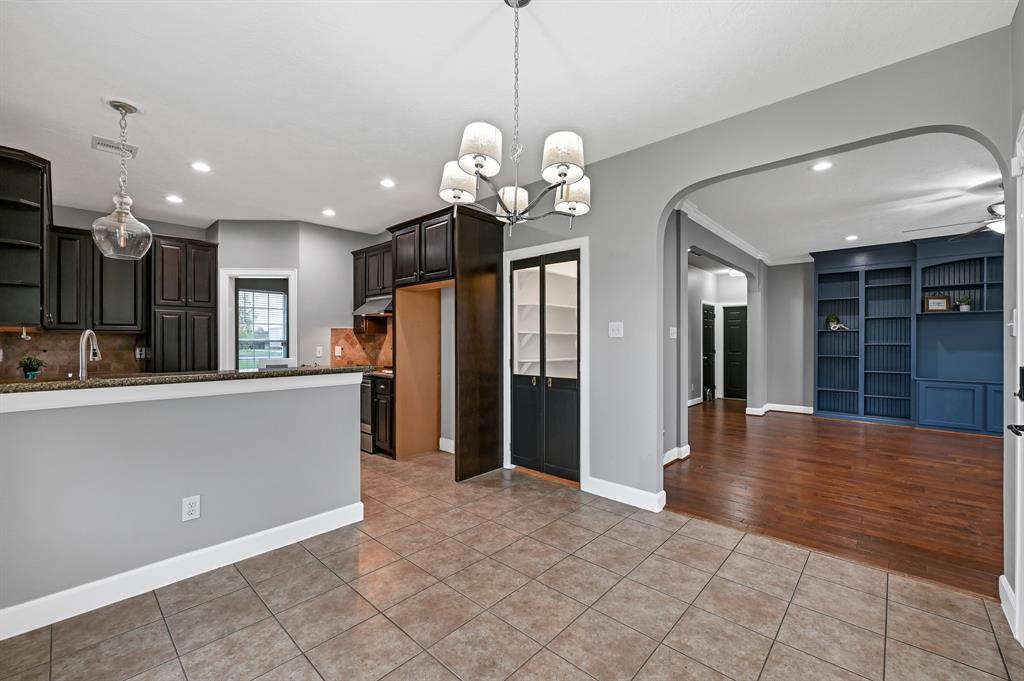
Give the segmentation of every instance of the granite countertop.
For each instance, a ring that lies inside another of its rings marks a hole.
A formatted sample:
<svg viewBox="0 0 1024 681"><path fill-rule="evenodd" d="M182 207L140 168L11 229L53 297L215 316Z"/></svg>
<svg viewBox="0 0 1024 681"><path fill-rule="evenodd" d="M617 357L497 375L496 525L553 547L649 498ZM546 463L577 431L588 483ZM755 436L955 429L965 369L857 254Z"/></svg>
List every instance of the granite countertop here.
<svg viewBox="0 0 1024 681"><path fill-rule="evenodd" d="M370 376L381 378L388 378L392 379L395 377L395 373L393 367L374 367L369 373Z"/></svg>
<svg viewBox="0 0 1024 681"><path fill-rule="evenodd" d="M372 366L347 366L338 368L324 367L308 367L260 372L217 371L209 372L155 373L144 373L98 376L83 381L75 380L28 380L20 379L0 381L0 394L53 391L63 390L173 384L233 380L253 380L267 378L364 372L373 371Z"/></svg>

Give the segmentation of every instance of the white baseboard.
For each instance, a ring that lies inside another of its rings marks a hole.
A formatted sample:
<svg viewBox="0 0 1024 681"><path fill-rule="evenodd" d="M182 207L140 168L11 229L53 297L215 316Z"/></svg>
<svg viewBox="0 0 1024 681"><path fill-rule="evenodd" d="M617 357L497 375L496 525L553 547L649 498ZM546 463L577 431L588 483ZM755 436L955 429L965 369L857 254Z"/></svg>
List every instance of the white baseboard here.
<svg viewBox="0 0 1024 681"><path fill-rule="evenodd" d="M771 403L766 403L763 407L757 408L746 408L746 415L762 416L771 411L804 414L813 414L813 407L798 405L791 405Z"/></svg>
<svg viewBox="0 0 1024 681"><path fill-rule="evenodd" d="M1014 590L1011 588L1005 575L1001 575L998 581L1000 601L1003 613L1006 618L1014 637L1019 641L1020 635L1016 628L1017 619L1016 614L1016 603Z"/></svg>
<svg viewBox="0 0 1024 681"><path fill-rule="evenodd" d="M659 512L664 508L666 500L665 490L655 493L642 490L601 479L591 477L581 482L581 490L645 510Z"/></svg>
<svg viewBox="0 0 1024 681"><path fill-rule="evenodd" d="M693 398L688 400L688 406L694 406L703 402L703 399L700 397L696 397L698 398Z"/></svg>
<svg viewBox="0 0 1024 681"><path fill-rule="evenodd" d="M443 438L439 438L439 450L445 452L455 454L455 444L454 439L445 438L441 437Z"/></svg>
<svg viewBox="0 0 1024 681"><path fill-rule="evenodd" d="M663 456L663 465L667 465L676 460L681 460L689 457L690 453L690 447L688 444L681 447L675 447L665 452Z"/></svg>
<svg viewBox="0 0 1024 681"><path fill-rule="evenodd" d="M363 503L357 503L190 552L8 607L0 610L0 640L33 630L97 608L105 606L167 585L359 521L363 519Z"/></svg>

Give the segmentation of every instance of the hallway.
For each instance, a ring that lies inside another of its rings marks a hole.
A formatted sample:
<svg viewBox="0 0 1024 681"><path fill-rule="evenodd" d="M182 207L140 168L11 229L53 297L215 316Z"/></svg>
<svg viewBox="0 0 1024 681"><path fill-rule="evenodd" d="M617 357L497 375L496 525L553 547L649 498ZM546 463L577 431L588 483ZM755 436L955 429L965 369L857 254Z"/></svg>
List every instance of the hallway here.
<svg viewBox="0 0 1024 681"><path fill-rule="evenodd" d="M1002 563L1002 443L1000 438L772 412L763 417L745 416L745 401L718 400L689 408L690 457L667 467L663 473L668 509L740 527L886 568L995 597Z"/></svg>

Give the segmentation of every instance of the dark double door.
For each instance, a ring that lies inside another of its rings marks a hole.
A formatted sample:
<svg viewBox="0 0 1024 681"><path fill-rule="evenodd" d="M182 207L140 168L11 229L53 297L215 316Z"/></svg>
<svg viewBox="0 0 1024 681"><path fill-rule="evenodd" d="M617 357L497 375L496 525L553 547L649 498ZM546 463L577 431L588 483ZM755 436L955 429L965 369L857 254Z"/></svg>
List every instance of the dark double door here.
<svg viewBox="0 0 1024 681"><path fill-rule="evenodd" d="M572 480L579 479L579 264L579 250L514 261L511 274L512 422L512 463Z"/></svg>
<svg viewBox="0 0 1024 681"><path fill-rule="evenodd" d="M702 304L702 400L707 401L716 399L716 370L715 323L716 317L714 305Z"/></svg>
<svg viewBox="0 0 1024 681"><path fill-rule="evenodd" d="M747 308L743 306L723 307L724 325L724 379L723 394L724 398L746 399L747 395Z"/></svg>

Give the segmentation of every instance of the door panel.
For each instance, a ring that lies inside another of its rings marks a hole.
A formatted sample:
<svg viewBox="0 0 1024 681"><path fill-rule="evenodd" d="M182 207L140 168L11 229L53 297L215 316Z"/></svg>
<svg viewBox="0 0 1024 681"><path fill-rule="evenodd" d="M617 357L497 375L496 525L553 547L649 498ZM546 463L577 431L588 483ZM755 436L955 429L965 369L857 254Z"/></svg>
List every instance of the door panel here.
<svg viewBox="0 0 1024 681"><path fill-rule="evenodd" d="M117 260L104 257L98 248L93 248L93 303L92 307L93 327L95 331L128 331L141 332L145 330L146 318L145 266L146 260Z"/></svg>
<svg viewBox="0 0 1024 681"><path fill-rule="evenodd" d="M47 254L48 262L47 272L48 278L45 302L46 308L43 321L46 328L53 329L79 330L88 328L88 267L92 250L92 238L88 232L66 231L50 230Z"/></svg>
<svg viewBox="0 0 1024 681"><path fill-rule="evenodd" d="M538 386L539 382L537 376L513 376L512 385L512 463L541 471L543 464L541 453L541 392Z"/></svg>
<svg viewBox="0 0 1024 681"><path fill-rule="evenodd" d="M747 399L747 307L742 307L727 307L723 309L724 319L724 350L725 354L723 395L727 398Z"/></svg>
<svg viewBox="0 0 1024 681"><path fill-rule="evenodd" d="M186 250L187 260L187 291L188 305L199 307L216 307L217 283L217 248L213 246L189 243Z"/></svg>
<svg viewBox="0 0 1024 681"><path fill-rule="evenodd" d="M419 242L420 226L416 224L405 227L394 232L392 236L394 286L401 286L420 282L420 261Z"/></svg>
<svg viewBox="0 0 1024 681"><path fill-rule="evenodd" d="M366 253L366 297L372 297L380 295L382 286L382 252L375 249Z"/></svg>
<svg viewBox="0 0 1024 681"><path fill-rule="evenodd" d="M450 214L424 223L421 230L421 281L441 280L452 276L452 223Z"/></svg>
<svg viewBox="0 0 1024 681"><path fill-rule="evenodd" d="M153 292L154 304L158 306L184 306L186 302L186 244L182 241L172 240L161 237L156 237L153 242L154 264L154 288Z"/></svg>
<svg viewBox="0 0 1024 681"><path fill-rule="evenodd" d="M706 400L712 400L716 397L715 374L715 361L716 357L715 338L715 322L716 318L714 306L703 304L702 309L702 392L701 399Z"/></svg>
<svg viewBox="0 0 1024 681"><path fill-rule="evenodd" d="M548 377L545 382L544 399L544 472L573 480L579 480L579 399L576 379L560 379Z"/></svg>
<svg viewBox="0 0 1024 681"><path fill-rule="evenodd" d="M513 264L511 301L512 335L512 460L514 464L540 470L543 465L541 453L542 420L541 401L541 376L542 360L540 262L538 258Z"/></svg>
<svg viewBox="0 0 1024 681"><path fill-rule="evenodd" d="M182 309L154 309L153 314L153 372L178 372L186 370L186 311Z"/></svg>
<svg viewBox="0 0 1024 681"><path fill-rule="evenodd" d="M215 310L191 309L187 311L187 352L188 358L187 371L212 371L217 369L216 318Z"/></svg>

